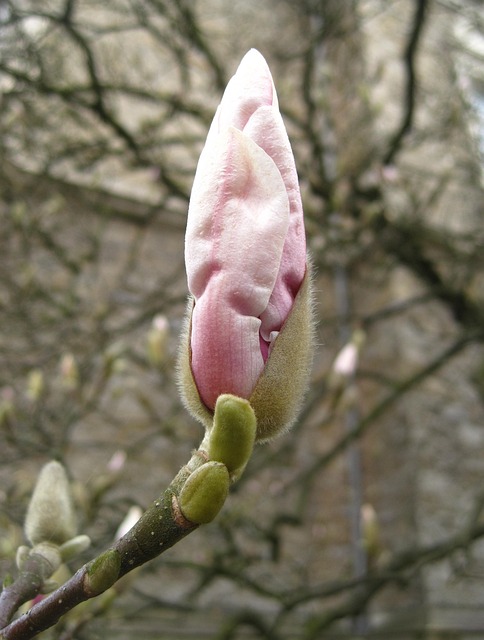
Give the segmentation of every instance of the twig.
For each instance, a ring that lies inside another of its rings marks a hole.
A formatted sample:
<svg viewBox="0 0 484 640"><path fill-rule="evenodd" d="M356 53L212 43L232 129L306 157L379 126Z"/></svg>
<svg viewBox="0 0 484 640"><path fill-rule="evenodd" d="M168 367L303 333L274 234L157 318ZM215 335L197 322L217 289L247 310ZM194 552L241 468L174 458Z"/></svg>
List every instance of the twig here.
<svg viewBox="0 0 484 640"><path fill-rule="evenodd" d="M330 609L321 615L315 616L309 621L306 634L304 638L308 640L319 638L322 631L327 628L335 621L362 612L372 597L389 583L403 579L405 571L411 570L415 572L425 565L437 562L447 557L455 551L468 548L473 542L484 536L484 524L476 520L482 508L484 498L480 495L465 526L453 535L439 542L421 547L406 549L394 555L381 569L378 573L369 574L365 584L359 588L344 602L340 605Z"/></svg>
<svg viewBox="0 0 484 640"><path fill-rule="evenodd" d="M450 359L462 351L465 347L474 342L484 340L484 333L480 331L473 334L465 334L461 336L425 366L399 384L380 402L361 419L355 429L341 437L331 449L326 454L319 458L308 468L303 471L297 479L292 479L291 484L298 484L302 482L304 487L323 468L335 459L352 442L363 435L377 419L391 407L402 395L418 385L430 375L436 372Z"/></svg>
<svg viewBox="0 0 484 640"><path fill-rule="evenodd" d="M399 128L396 132L389 146L388 152L384 158L384 164L390 164L400 149L403 140L405 136L412 128L415 108L416 86L415 58L425 18L428 2L428 0L416 0L416 5L412 31L410 35L404 55L404 60L407 72L406 79L406 99L405 108Z"/></svg>
<svg viewBox="0 0 484 640"><path fill-rule="evenodd" d="M101 594L116 583L120 578L137 567L156 557L200 526L184 518L178 504L178 496L188 477L199 467L206 462L206 454L199 449L193 455L187 465L183 467L166 490L145 512L135 526L109 549L77 571L75 575L63 585L34 606L26 613L0 631L0 640L28 640L53 625L64 615L80 603ZM9 598L9 591L14 585L3 590Z"/></svg>

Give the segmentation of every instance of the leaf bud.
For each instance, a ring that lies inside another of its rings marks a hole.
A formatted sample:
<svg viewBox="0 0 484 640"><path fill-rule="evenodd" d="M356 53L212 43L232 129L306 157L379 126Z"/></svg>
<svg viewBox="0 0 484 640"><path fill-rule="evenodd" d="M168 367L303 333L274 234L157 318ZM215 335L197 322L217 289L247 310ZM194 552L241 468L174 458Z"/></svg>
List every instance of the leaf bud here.
<svg viewBox="0 0 484 640"><path fill-rule="evenodd" d="M226 466L219 462L210 461L197 468L187 479L180 493L178 500L181 511L186 519L196 524L204 524L212 521L221 509L227 497L230 481L229 474Z"/></svg>
<svg viewBox="0 0 484 640"><path fill-rule="evenodd" d="M208 447L208 456L210 460L223 463L227 468L232 478L236 479L243 471L252 453L256 432L256 418L249 401L230 394L222 394L217 400L215 408L213 426L209 432Z"/></svg>

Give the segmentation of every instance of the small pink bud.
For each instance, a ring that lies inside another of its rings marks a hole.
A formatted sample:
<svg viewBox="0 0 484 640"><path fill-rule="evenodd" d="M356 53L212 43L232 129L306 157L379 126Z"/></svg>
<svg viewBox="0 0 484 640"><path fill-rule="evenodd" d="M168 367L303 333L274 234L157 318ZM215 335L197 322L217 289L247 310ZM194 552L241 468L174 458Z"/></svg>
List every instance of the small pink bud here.
<svg viewBox="0 0 484 640"><path fill-rule="evenodd" d="M336 358L333 365L333 370L335 374L345 377L350 377L356 370L358 359L358 347L352 342L348 343L341 349Z"/></svg>
<svg viewBox="0 0 484 640"><path fill-rule="evenodd" d="M335 358L333 365L333 373L338 377L348 378L354 375L358 366L359 356L361 348L365 340L365 336L362 330L355 330L351 338L351 341L344 345Z"/></svg>
<svg viewBox="0 0 484 640"><path fill-rule="evenodd" d="M264 396L271 391L274 416L267 418L273 426L265 428L261 410L254 406L258 424L258 439L267 438L294 420L308 376L311 353L309 287L302 286L307 278L306 247L302 206L294 158L278 106L277 96L269 68L259 51L252 50L247 53L227 87L211 126L199 162L193 186L188 215L185 250L188 285L194 299L188 330L188 363L181 363L183 392L190 408L201 403L202 409L194 412L209 426L217 398L222 394L231 394L252 401L256 394L263 403L258 387L273 359L278 363L264 387ZM286 347L286 356L273 357L274 350L295 308L298 294L305 291L303 325L292 331L293 346ZM282 395L295 374L294 365L302 370L298 375L304 383L296 384L297 392L279 416ZM197 400L192 401L193 389L187 392L187 376L193 378ZM289 362L289 355L299 363ZM269 401L266 411L272 412Z"/></svg>
<svg viewBox="0 0 484 640"><path fill-rule="evenodd" d="M111 457L107 464L107 468L109 472L114 473L119 473L124 468L127 458L127 453L123 450L117 450Z"/></svg>
<svg viewBox="0 0 484 640"><path fill-rule="evenodd" d="M76 360L72 353L67 353L62 356L60 363L61 382L64 387L69 390L75 389L79 384L79 372Z"/></svg>
<svg viewBox="0 0 484 640"><path fill-rule="evenodd" d="M165 315L158 314L153 318L152 325L147 338L147 347L148 357L151 364L156 367L161 367L167 359L169 334L170 328L169 322Z"/></svg>

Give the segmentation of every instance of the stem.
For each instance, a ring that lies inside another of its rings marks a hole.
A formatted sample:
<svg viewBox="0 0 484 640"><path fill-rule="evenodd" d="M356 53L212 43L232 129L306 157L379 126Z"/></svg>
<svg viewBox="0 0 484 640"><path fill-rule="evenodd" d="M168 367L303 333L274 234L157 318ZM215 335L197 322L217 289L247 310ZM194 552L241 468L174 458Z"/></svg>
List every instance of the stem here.
<svg viewBox="0 0 484 640"><path fill-rule="evenodd" d="M55 570L44 556L34 553L28 557L17 578L12 584L4 588L0 595L0 629L6 625L11 620L15 613L21 605L35 597L41 590L44 582Z"/></svg>
<svg viewBox="0 0 484 640"><path fill-rule="evenodd" d="M34 606L25 614L2 629L0 633L0 640L28 640L57 623L60 617L82 602L98 595L109 588L124 575L141 565L156 557L196 529L198 525L186 519L181 512L178 503L178 496L189 475L208 460L204 451L200 449L193 454L188 464L181 469L169 486L143 515L133 528L124 536L98 557L85 565L66 583ZM39 571L36 576L40 581L35 583L35 594L27 586L22 572L12 585L4 589L1 598L6 604L3 618L10 619L13 614L12 607L28 600L37 594L44 578ZM18 601L13 598L16 591L23 596L17 595ZM32 584L32 573L29 574Z"/></svg>

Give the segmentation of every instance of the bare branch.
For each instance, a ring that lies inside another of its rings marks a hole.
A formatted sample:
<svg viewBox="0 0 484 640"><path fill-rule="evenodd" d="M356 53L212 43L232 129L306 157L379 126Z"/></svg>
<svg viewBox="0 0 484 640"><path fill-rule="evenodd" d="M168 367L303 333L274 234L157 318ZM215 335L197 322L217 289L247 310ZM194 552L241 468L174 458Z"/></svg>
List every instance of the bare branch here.
<svg viewBox="0 0 484 640"><path fill-rule="evenodd" d="M406 71L406 83L404 109L400 125L390 142L388 150L383 160L383 164L389 164L393 162L400 149L404 139L411 129L413 124L416 100L416 58L419 44L427 12L428 4L428 0L415 0L415 10L412 28L403 58Z"/></svg>

